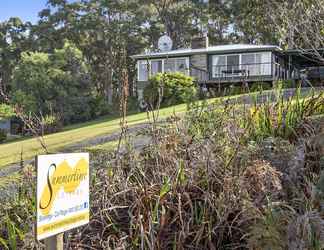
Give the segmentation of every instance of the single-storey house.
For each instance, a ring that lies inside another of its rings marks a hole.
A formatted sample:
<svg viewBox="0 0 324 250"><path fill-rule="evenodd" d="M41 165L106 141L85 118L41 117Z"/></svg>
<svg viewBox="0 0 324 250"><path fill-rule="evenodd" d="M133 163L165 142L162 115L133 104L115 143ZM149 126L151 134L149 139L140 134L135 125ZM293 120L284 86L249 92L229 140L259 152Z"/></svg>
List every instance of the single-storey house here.
<svg viewBox="0 0 324 250"><path fill-rule="evenodd" d="M173 50L162 52L154 52L136 55L131 57L137 61L137 87L139 99L142 99L144 89L148 82L149 77L161 72L181 72L194 78L198 84L207 86L208 88L224 86L231 84L259 82L268 82L272 83L278 80L297 80L301 78L301 70L306 67L320 67L319 63L308 59L297 51L285 51L275 45L234 44L215 46L209 46L207 38L200 38L199 42L193 42L191 48ZM319 74L324 80L324 75Z"/></svg>

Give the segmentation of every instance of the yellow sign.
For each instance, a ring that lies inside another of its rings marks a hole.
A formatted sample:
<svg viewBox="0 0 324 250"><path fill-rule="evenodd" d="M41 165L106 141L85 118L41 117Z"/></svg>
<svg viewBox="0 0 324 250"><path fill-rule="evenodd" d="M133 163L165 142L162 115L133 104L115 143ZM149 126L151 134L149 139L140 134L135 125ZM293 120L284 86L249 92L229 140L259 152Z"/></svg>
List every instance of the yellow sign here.
<svg viewBox="0 0 324 250"><path fill-rule="evenodd" d="M40 240L79 226L89 223L89 155L86 153L77 153L75 154L42 155L37 157L37 239Z"/></svg>

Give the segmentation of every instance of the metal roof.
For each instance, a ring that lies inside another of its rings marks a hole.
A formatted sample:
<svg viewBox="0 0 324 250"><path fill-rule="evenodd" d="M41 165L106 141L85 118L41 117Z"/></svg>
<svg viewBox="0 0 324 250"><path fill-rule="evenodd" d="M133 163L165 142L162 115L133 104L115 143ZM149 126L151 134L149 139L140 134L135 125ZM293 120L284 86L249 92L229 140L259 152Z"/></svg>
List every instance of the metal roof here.
<svg viewBox="0 0 324 250"><path fill-rule="evenodd" d="M133 55L132 58L135 59L142 59L157 58L166 57L187 56L197 54L214 54L238 52L262 51L270 51L277 50L281 51L281 48L277 46L273 45L263 45L243 44L232 44L228 45L211 46L207 48L197 49L181 49L173 50L165 52L150 52L152 53Z"/></svg>

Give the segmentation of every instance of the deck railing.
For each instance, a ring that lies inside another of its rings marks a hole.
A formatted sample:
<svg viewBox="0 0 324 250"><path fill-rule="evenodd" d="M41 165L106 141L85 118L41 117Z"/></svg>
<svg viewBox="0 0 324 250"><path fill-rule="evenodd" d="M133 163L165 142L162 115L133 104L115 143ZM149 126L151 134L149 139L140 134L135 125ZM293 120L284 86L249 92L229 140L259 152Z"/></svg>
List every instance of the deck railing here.
<svg viewBox="0 0 324 250"><path fill-rule="evenodd" d="M290 78L287 74L287 71L278 63L268 62L270 63L254 63L248 64L226 65L213 65L210 70L207 70L196 67L194 65L190 65L191 69L191 75L195 77L198 82L204 82L216 80L219 81L225 81L227 82L232 80L235 81L239 80L241 81L258 80L263 81L261 80L277 79L292 79L292 75Z"/></svg>
<svg viewBox="0 0 324 250"><path fill-rule="evenodd" d="M212 67L211 78L227 78L240 77L244 77L248 78L254 76L272 76L273 74L273 69L278 70L275 68L276 64L269 62L271 63L254 63L248 64L226 65L213 65Z"/></svg>

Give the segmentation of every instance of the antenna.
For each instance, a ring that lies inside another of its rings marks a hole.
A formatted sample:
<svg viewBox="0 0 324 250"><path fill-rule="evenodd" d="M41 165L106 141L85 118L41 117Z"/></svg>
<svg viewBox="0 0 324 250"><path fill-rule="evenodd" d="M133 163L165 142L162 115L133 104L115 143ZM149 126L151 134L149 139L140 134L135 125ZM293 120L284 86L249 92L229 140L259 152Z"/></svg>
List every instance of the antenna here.
<svg viewBox="0 0 324 250"><path fill-rule="evenodd" d="M160 37L158 41L158 47L161 52L163 52L170 51L172 48L173 43L170 37L166 35L164 35Z"/></svg>

